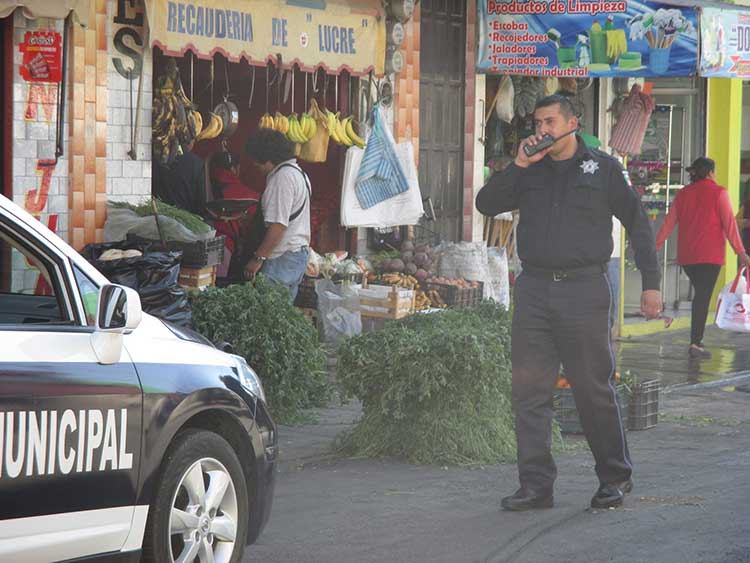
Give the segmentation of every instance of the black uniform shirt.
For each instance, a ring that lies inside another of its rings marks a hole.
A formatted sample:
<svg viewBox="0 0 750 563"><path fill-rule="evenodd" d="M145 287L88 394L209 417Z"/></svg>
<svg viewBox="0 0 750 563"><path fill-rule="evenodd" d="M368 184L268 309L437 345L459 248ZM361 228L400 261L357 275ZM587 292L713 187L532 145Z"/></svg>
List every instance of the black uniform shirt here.
<svg viewBox="0 0 750 563"><path fill-rule="evenodd" d="M483 214L493 216L502 212L520 209L520 217L517 233L517 243L519 256L523 263L537 268L559 270L606 264L610 259L613 250L612 231L612 216L617 217L626 229L634 249L636 264L641 272L643 289L659 289L660 277L653 230L637 194L630 186L618 161L602 151L587 148L579 137L575 157L567 161L554 161L548 156L525 169L512 164L502 172L494 174L480 191L476 200L477 209Z"/></svg>

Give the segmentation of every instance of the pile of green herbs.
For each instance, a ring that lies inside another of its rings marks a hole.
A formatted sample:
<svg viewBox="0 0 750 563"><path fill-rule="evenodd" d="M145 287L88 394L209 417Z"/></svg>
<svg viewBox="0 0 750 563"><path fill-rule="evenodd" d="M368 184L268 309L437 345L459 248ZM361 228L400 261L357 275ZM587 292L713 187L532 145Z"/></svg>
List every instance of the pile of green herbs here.
<svg viewBox="0 0 750 563"><path fill-rule="evenodd" d="M234 353L244 357L261 378L272 415L277 422L290 424L306 420L305 410L326 404L331 395L326 372L326 359L324 351L319 342L315 326L290 302L288 290L266 280L262 275L252 282L221 288L211 288L190 295L195 329L213 342L226 341L234 347Z"/></svg>
<svg viewBox="0 0 750 563"><path fill-rule="evenodd" d="M343 452L349 455L367 457L390 457L421 464L477 465L515 461L516 444L511 403L511 319L504 307L493 302L484 302L474 307L416 315L387 323L383 330L354 337L343 344L339 351L337 376L344 395L358 398L363 403L363 415L353 429L340 437L339 444Z"/></svg>

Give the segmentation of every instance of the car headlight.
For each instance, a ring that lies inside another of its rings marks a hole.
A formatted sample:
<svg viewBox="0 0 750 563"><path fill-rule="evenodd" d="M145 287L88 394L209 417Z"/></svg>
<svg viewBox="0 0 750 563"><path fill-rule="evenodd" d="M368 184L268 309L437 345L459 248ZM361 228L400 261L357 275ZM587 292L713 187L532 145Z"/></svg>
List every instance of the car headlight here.
<svg viewBox="0 0 750 563"><path fill-rule="evenodd" d="M236 363L237 373L241 384L246 390L265 403L266 402L266 398L260 378L248 364L243 357L233 354L232 356Z"/></svg>

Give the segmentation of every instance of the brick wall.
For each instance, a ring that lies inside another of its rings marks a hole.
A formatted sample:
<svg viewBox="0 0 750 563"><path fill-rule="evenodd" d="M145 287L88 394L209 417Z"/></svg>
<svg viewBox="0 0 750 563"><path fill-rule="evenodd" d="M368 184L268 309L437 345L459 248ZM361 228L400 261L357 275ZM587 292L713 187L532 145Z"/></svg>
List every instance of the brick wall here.
<svg viewBox="0 0 750 563"><path fill-rule="evenodd" d="M144 16L143 0L137 0L134 9L128 6L125 17L130 23L122 24L116 22L118 6L116 0L108 0L107 41L110 53L107 68L107 88L108 92L106 162L106 191L108 199L138 204L151 195L151 145L152 93L152 58L151 49L143 49L134 44L131 32L139 35L145 44L145 31L142 23ZM122 75L113 61L120 60L119 70L134 70L133 60L119 52L114 47L115 35L125 28L129 29L124 40L127 45L142 52L143 60L143 89L140 113L140 121L135 144L136 160L127 155L131 148L132 128L131 119L134 125L138 94L138 77L134 74L131 80Z"/></svg>
<svg viewBox="0 0 750 563"><path fill-rule="evenodd" d="M12 192L14 201L63 237L67 238L68 216L68 189L67 158L69 142L63 143L64 155L54 166L57 116L57 84L29 83L22 79L20 72L22 57L19 47L27 31L36 30L53 30L61 33L63 28L62 22L43 18L32 20L25 18L18 9L13 20L13 56L14 60L13 77L13 118L12 175L13 179ZM67 138L68 130L66 126L63 137Z"/></svg>

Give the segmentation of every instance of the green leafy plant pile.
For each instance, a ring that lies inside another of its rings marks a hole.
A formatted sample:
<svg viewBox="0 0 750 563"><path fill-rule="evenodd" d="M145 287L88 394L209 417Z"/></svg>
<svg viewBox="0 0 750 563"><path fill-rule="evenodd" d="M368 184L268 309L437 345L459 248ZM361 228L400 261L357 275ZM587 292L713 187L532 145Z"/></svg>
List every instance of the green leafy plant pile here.
<svg viewBox="0 0 750 563"><path fill-rule="evenodd" d="M214 342L225 341L233 345L235 353L244 357L262 379L271 412L277 422L294 423L304 419L304 409L324 405L330 397L330 390L325 369L326 359L313 324L305 318L301 311L290 303L288 291L259 276L254 282L221 288L212 288L192 294L191 299L195 329Z"/></svg>
<svg viewBox="0 0 750 563"><path fill-rule="evenodd" d="M513 461L517 455L511 404L510 315L503 307L492 302L484 302L474 307L417 315L388 323L383 330L354 337L340 347L338 363L338 381L346 395L357 397L363 404L363 415L354 428L340 438L340 445L346 454L367 457L391 457L415 463L473 465Z"/></svg>

